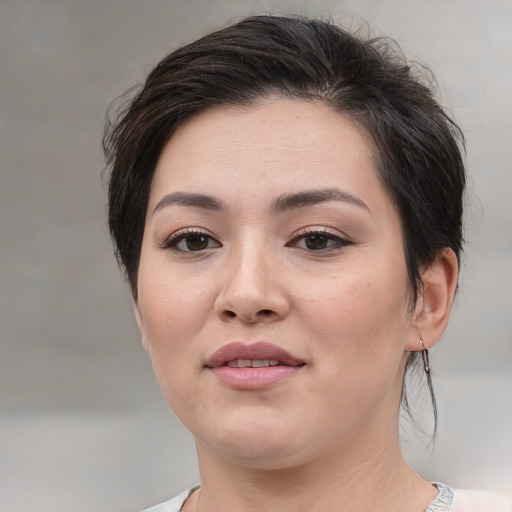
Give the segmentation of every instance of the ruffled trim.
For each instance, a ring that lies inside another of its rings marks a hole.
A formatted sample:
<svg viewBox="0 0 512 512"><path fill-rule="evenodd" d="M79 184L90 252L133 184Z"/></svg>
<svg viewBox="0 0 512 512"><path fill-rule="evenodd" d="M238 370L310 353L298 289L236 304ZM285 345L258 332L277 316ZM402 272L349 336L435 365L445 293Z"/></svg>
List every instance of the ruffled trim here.
<svg viewBox="0 0 512 512"><path fill-rule="evenodd" d="M438 489L438 493L434 499L424 512L448 512L452 503L454 495L454 489L444 484L435 481L432 485L433 485Z"/></svg>

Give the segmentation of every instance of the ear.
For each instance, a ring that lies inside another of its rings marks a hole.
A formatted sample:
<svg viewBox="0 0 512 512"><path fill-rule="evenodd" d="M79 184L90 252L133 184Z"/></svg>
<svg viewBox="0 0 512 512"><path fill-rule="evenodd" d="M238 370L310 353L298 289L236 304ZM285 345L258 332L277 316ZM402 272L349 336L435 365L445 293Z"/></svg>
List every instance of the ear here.
<svg viewBox="0 0 512 512"><path fill-rule="evenodd" d="M142 344L146 352L149 353L149 346L148 339L146 335L144 320L137 300L135 298L134 303L134 310L135 316L141 335L142 340Z"/></svg>
<svg viewBox="0 0 512 512"><path fill-rule="evenodd" d="M457 259L452 249L446 248L439 252L435 260L421 274L423 286L415 308L408 338L406 344L406 351L418 351L422 349L419 340L421 338L426 348L431 348L441 337L447 326L457 286L459 267Z"/></svg>

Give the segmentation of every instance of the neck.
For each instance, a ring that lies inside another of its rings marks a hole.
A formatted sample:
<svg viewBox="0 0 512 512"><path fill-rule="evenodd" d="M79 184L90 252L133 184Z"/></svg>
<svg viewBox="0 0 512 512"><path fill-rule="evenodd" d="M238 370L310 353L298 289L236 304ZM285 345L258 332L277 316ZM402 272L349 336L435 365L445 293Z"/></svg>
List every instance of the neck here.
<svg viewBox="0 0 512 512"><path fill-rule="evenodd" d="M343 457L335 447L328 453L319 455L316 459L305 464L273 469L258 469L249 465L218 458L199 442L197 443L203 488L188 501L185 511L210 512L318 512L349 510L353 512L420 512L424 510L436 494L435 489L416 474L403 459L398 440L398 435L394 435L393 442L389 442L389 436L381 436L379 442L370 444L364 439L357 443L348 443L343 449Z"/></svg>

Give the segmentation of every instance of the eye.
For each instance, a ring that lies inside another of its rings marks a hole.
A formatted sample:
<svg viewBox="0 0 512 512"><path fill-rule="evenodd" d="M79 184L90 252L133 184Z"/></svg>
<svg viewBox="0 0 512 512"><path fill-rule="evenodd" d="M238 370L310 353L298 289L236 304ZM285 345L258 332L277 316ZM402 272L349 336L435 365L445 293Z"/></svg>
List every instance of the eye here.
<svg viewBox="0 0 512 512"><path fill-rule="evenodd" d="M198 230L188 229L175 233L162 244L162 248L172 250L176 252L200 252L209 249L221 247L220 243L207 233Z"/></svg>
<svg viewBox="0 0 512 512"><path fill-rule="evenodd" d="M310 231L304 230L301 233L294 237L292 241L287 244L289 246L307 250L310 251L325 251L331 249L340 248L348 245L351 243L340 236L330 233L325 230L314 230Z"/></svg>

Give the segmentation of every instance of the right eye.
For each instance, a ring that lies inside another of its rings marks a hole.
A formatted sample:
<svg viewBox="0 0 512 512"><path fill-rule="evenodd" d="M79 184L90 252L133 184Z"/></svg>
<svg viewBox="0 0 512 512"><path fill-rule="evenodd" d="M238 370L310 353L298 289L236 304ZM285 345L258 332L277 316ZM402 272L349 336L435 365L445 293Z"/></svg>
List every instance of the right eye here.
<svg viewBox="0 0 512 512"><path fill-rule="evenodd" d="M221 247L221 244L207 233L197 230L189 230L181 231L173 235L162 244L163 248L172 250L178 252L200 252L209 249Z"/></svg>

